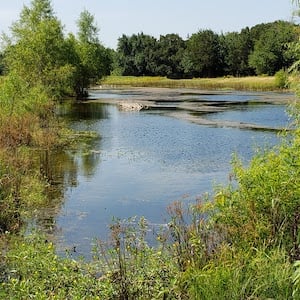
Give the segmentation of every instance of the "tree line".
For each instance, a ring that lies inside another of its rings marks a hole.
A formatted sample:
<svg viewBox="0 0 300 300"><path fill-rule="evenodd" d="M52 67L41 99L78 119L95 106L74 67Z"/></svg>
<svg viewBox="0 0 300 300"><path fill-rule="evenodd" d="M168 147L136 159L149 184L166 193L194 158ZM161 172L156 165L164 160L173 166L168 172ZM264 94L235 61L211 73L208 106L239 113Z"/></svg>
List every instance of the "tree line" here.
<svg viewBox="0 0 300 300"><path fill-rule="evenodd" d="M61 97L66 94L81 97L85 95L89 86L95 83L104 76L111 74L130 76L164 76L170 78L214 77L227 76L274 75L277 71L286 69L298 59L298 55L289 46L297 41L300 30L298 25L284 21L277 21L270 23L263 23L250 28L246 27L239 32L231 32L224 34L218 34L209 29L197 31L185 40L177 34L162 35L158 38L142 33L134 34L130 36L123 35L119 38L116 50L109 49L100 43L98 36L99 30L95 24L94 16L85 10L81 13L77 22L78 28L77 34L72 33L65 35L60 20L55 16L49 0L32 1L32 7L25 7L21 14L20 19L11 26L11 35L2 37L4 45L0 54L0 74L8 74L22 79L29 88L39 84L47 88L52 96Z"/></svg>
<svg viewBox="0 0 300 300"><path fill-rule="evenodd" d="M289 22L283 21L276 21L271 23L263 23L250 28L246 27L239 32L231 32L224 34L217 34L211 30L202 30L191 35L187 40L183 40L178 34L173 34L161 35L158 40L152 36L142 33L136 34L129 36L124 35L118 39L118 43L117 50L115 54L115 70L118 75L147 76L165 76L172 78L213 77L228 75L237 76L262 75L262 74L273 75L279 70L288 68L297 58L290 49L289 45L297 41L299 34L299 26Z"/></svg>

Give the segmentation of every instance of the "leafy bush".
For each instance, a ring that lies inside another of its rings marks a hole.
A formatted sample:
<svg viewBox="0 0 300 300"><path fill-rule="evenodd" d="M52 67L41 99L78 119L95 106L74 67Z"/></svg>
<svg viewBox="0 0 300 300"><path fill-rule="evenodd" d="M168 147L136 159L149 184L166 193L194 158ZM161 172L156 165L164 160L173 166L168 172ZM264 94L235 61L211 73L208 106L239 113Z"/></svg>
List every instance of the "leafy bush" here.
<svg viewBox="0 0 300 300"><path fill-rule="evenodd" d="M0 285L0 297L3 299L67 299L108 299L109 296L102 291L102 282L96 279L95 272L86 264L69 259L63 259L58 257L55 253L54 245L43 237L35 235L28 235L24 240L15 240L11 246L12 249L6 254L6 264L7 264L5 277Z"/></svg>
<svg viewBox="0 0 300 300"><path fill-rule="evenodd" d="M298 230L300 219L300 143L299 133L296 133L294 137L283 142L275 149L257 154L252 160L249 167L245 168L237 161L234 168L238 186L237 190L225 190L220 192L216 197L215 203L217 211L214 217L216 224L220 224L228 242L232 243L239 247L249 246L258 247L263 244L271 248L283 246L289 254L292 259L299 259L300 253Z"/></svg>
<svg viewBox="0 0 300 300"><path fill-rule="evenodd" d="M287 88L288 84L288 76L287 72L284 71L284 70L280 70L275 73L275 84L278 88L282 89Z"/></svg>

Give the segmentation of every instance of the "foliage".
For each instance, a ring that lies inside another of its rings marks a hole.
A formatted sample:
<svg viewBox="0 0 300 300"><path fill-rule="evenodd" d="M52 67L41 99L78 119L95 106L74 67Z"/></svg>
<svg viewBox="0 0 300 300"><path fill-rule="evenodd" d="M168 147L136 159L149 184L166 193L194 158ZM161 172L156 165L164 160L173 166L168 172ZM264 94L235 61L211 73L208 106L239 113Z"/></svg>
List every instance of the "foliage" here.
<svg viewBox="0 0 300 300"><path fill-rule="evenodd" d="M0 76L4 74L5 70L4 59L4 54L2 53L0 53Z"/></svg>
<svg viewBox="0 0 300 300"><path fill-rule="evenodd" d="M183 61L183 63L185 69L185 73L189 74L192 77L215 77L221 74L222 57L221 56L219 36L210 30L204 30L192 35L187 42L187 45Z"/></svg>
<svg viewBox="0 0 300 300"><path fill-rule="evenodd" d="M245 250L237 253L230 249L221 249L220 258L210 261L204 268L200 269L189 268L183 275L181 284L187 291L188 299L278 299L292 299L293 288L291 278L293 269L284 252L280 250L274 250L270 252L260 249Z"/></svg>
<svg viewBox="0 0 300 300"><path fill-rule="evenodd" d="M163 247L158 248L150 247L146 241L147 233L150 228L146 221L143 217L137 222L134 217L125 221L115 220L111 227L111 242L98 241L95 251L95 256L98 267L104 274L102 279L111 285L113 292L111 299L169 299L176 298L176 292L173 288L172 282L175 278L177 270L176 265L172 265L171 258Z"/></svg>
<svg viewBox="0 0 300 300"><path fill-rule="evenodd" d="M112 63L112 59L110 51L104 48L100 43L98 39L98 29L95 24L94 18L88 11L84 10L80 15L78 22L79 29L78 34L78 41L72 36L69 37L69 45L72 53L71 64L76 67L74 77L74 87L77 97L81 97L85 95L90 84L94 83L102 77L110 73L110 66Z"/></svg>
<svg viewBox="0 0 300 300"><path fill-rule="evenodd" d="M299 136L297 133L294 138L281 143L278 148L264 153L257 154L252 160L249 168L244 169L239 162L235 162L235 172L239 187L235 192L230 190L221 192L216 196L216 207L219 212L215 214L214 218L217 224L220 223L227 237L228 242L241 246L249 245L256 247L263 244L267 247L284 247L292 259L299 259L300 254L298 230L299 224L299 195L300 191L299 172Z"/></svg>
<svg viewBox="0 0 300 300"><path fill-rule="evenodd" d="M280 21L276 21L271 23L266 23L259 24L251 28L246 27L239 32L231 32L219 35L210 30L202 30L193 34L185 40L181 39L177 34L168 34L157 39L149 35L142 33L129 36L124 35L119 38L117 52L117 64L113 67L118 71L113 74L128 76L165 76L171 78L212 77L223 75L240 76L258 75L265 74L273 75L281 69L285 69L291 65L296 59L293 52L289 49L288 45L293 42L297 41L299 26L288 22Z"/></svg>
<svg viewBox="0 0 300 300"><path fill-rule="evenodd" d="M297 33L294 26L287 22L279 21L263 29L259 36L258 40L255 43L254 50L249 57L249 65L255 69L258 75L263 74L274 75L276 71L289 67L292 63L294 61L292 53L289 51L287 45L297 39Z"/></svg>
<svg viewBox="0 0 300 300"><path fill-rule="evenodd" d="M161 76L165 76L169 78L180 78L184 77L184 69L182 65L182 57L186 47L184 40L177 34L168 34L164 36L160 36L160 38L158 41L158 46L155 55L157 59L157 65L155 73Z"/></svg>
<svg viewBox="0 0 300 300"><path fill-rule="evenodd" d="M249 28L244 28L240 33L236 32L227 33L222 37L221 41L224 53L223 58L224 56L224 70L225 74L229 75L238 76L236 77L244 76L253 75L254 73L252 69L248 63L248 58L250 54L253 49L253 43L250 32Z"/></svg>
<svg viewBox="0 0 300 300"><path fill-rule="evenodd" d="M61 96L67 87L73 72L72 66L67 63L67 57L68 53L65 50L65 45L62 25L55 16L50 5L50 1L46 0L36 0L31 2L31 7L24 6L19 21L15 22L11 28L12 37L7 39L5 55L5 60L8 70L18 75L24 81L27 88L32 88L36 86L43 86L49 97L57 96Z"/></svg>
<svg viewBox="0 0 300 300"><path fill-rule="evenodd" d="M289 83L288 74L287 72L283 70L280 70L275 73L275 83L278 88L283 89L288 87Z"/></svg>
<svg viewBox="0 0 300 300"><path fill-rule="evenodd" d="M122 71L122 75L132 75L137 76L154 75L154 69L155 63L154 59L155 55L155 51L157 47L156 43L156 39L148 35L142 33L138 34L135 34L130 37L124 35L118 39L118 59L119 65Z"/></svg>
<svg viewBox="0 0 300 300"><path fill-rule="evenodd" d="M300 296L300 260L296 261L294 265L295 269L293 276L294 289L293 294L294 298L296 298Z"/></svg>
<svg viewBox="0 0 300 300"><path fill-rule="evenodd" d="M97 280L94 272L88 265L69 259L63 259L58 257L55 253L54 245L44 237L39 237L35 235L30 235L21 240L16 239L11 245L11 250L7 254L5 260L7 265L6 272L2 275L2 279L0 285L0 295L2 299L26 299L30 298L39 299L109 299L108 295L104 294L101 281Z"/></svg>
<svg viewBox="0 0 300 300"><path fill-rule="evenodd" d="M11 37L4 37L5 44L5 55L4 60L8 71L16 74L23 80L26 87L30 89L36 86L42 86L48 94L48 98L61 98L67 94L72 94L75 92L78 96L82 96L91 83L93 83L103 76L109 74L112 61L111 52L101 45L98 39L98 30L94 23L94 17L86 10L82 12L78 21L79 30L78 33L78 40L71 34L68 39L64 36L63 27L55 15L52 8L50 0L33 0L30 7L24 6L23 10L20 15L20 19L11 26Z"/></svg>

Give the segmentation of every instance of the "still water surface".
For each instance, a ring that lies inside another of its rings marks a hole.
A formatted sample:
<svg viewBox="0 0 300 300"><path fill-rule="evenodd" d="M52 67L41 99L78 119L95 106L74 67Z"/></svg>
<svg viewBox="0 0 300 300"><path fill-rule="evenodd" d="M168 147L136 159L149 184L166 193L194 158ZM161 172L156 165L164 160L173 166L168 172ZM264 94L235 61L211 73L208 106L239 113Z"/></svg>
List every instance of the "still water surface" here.
<svg viewBox="0 0 300 300"><path fill-rule="evenodd" d="M122 112L114 105L95 103L77 103L63 113L74 129L96 131L101 137L91 145L92 152L86 153L79 151L73 157L77 166L77 183L66 189L64 203L56 219L56 230L55 234L61 249L76 247L78 253L86 256L90 252L92 240L96 237L105 238L108 232L108 226L114 217L123 219L134 216L145 216L151 224L162 224L167 222L166 207L175 200L181 200L188 203L207 192L211 193L215 185L228 183L232 154L236 153L246 164L254 153L255 146L275 145L278 141L276 132L244 130L233 128L218 128L199 125L165 115L165 111ZM240 108L235 107L225 112L210 114L204 117L255 123L274 126L288 124L285 105L254 105ZM233 93L233 99L238 99L238 93ZM241 101L245 100L243 95Z"/></svg>

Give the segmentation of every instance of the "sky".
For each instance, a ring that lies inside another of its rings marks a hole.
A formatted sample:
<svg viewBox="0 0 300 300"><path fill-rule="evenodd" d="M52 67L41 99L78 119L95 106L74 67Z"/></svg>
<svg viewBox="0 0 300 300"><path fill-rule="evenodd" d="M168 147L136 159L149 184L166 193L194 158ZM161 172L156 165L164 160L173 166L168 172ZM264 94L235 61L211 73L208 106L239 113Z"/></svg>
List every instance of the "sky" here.
<svg viewBox="0 0 300 300"><path fill-rule="evenodd" d="M210 29L219 34L234 31L239 31L247 26L251 27L258 24L279 20L292 21L295 8L291 0L150 0L52 0L52 6L57 16L65 27L65 32L77 33L76 22L81 12L85 9L94 15L96 23L100 30L99 37L104 46L116 49L118 40L123 34L130 35L142 32L157 37L170 33L177 33L184 39L200 30L206 29ZM29 5L32 0L0 0L0 32L9 33L9 28L13 21L18 20L21 11L24 5Z"/></svg>

